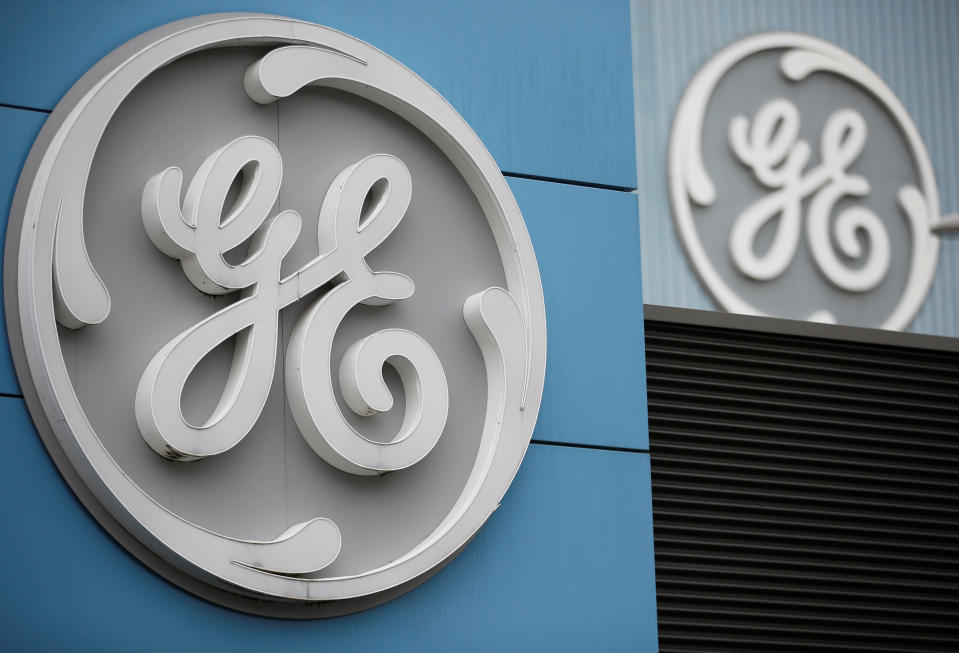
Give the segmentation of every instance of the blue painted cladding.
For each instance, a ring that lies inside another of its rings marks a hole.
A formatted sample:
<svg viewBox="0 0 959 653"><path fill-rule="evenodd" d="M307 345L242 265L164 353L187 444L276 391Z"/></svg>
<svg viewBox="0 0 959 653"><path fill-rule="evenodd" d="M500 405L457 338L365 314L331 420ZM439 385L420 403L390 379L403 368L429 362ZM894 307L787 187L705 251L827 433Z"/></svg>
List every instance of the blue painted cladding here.
<svg viewBox="0 0 959 653"><path fill-rule="evenodd" d="M4 243L9 208L22 165L25 160L33 141L46 118L46 114L0 107L0 141L3 145L3 153L0 157L0 217L0 243ZM0 394L21 394L11 361L2 302L0 302ZM2 272L0 272L0 288L2 288Z"/></svg>
<svg viewBox="0 0 959 653"><path fill-rule="evenodd" d="M371 43L411 68L444 95L478 133L504 171L633 188L636 178L633 145L632 87L628 0L604 0L599 2L487 0L483 2L330 0L321 3L304 0L170 0L162 2L131 3L120 0L61 2L54 0L16 0L4 2L0 15L0 103L50 109L85 71L120 44L145 31L177 19L206 13L251 11L285 15L334 27Z"/></svg>
<svg viewBox="0 0 959 653"><path fill-rule="evenodd" d="M636 220L636 195L629 193L515 179L509 181L519 204L532 239L542 277L547 311L548 355L544 397L534 438L545 441L648 449L642 293L640 274L640 240Z"/></svg>
<svg viewBox="0 0 959 653"><path fill-rule="evenodd" d="M861 59L889 84L911 115L929 151L936 174L943 213L959 212L959 81L955 70L959 57L959 3L946 0L632 0L636 106L637 161L641 232L643 239L643 273L645 302L700 309L716 308L694 274L677 239L670 214L666 176L666 153L673 112L691 77L710 56L729 43L751 33L776 29L804 32L829 40ZM909 331L959 337L959 238L945 238L942 243L937 273L927 300Z"/></svg>
<svg viewBox="0 0 959 653"><path fill-rule="evenodd" d="M656 651L656 634L648 455L533 444L502 506L466 550L434 578L397 600L365 613L327 620L295 622L252 617L209 604L174 587L133 559L97 525L73 496L46 455L20 399L0 398L0 420L5 454L0 461L0 508L7 527L0 541L0 556L8 566L0 599L0 648L10 652L34 650L117 651L201 650L206 652L246 650L415 651Z"/></svg>
<svg viewBox="0 0 959 653"><path fill-rule="evenodd" d="M248 616L209 604L171 585L128 555L78 503L45 453L20 399L0 397L0 434L7 453L0 462L0 508L8 525L0 542L0 555L9 565L0 599L0 650L193 651L247 650L548 651L656 651L657 641L648 454L534 443L500 509L458 558L422 586L384 606L360 614L323 621L281 621ZM454 3L431 0L391 3L374 0L251 0L240 6L230 0L173 0L162 3L16 1L0 4L0 104L50 109L85 70L128 38L174 19L205 13L242 10L282 14L330 25L374 44L410 67L445 96L481 136L503 171L619 187L636 185L628 0ZM637 204L634 194L510 178L536 247L546 294L549 339L548 378L535 438L543 442L640 449L648 448ZM0 160L0 229L25 155L45 116L35 112L0 107L0 132L5 148ZM0 394L19 394L3 336L0 348Z"/></svg>

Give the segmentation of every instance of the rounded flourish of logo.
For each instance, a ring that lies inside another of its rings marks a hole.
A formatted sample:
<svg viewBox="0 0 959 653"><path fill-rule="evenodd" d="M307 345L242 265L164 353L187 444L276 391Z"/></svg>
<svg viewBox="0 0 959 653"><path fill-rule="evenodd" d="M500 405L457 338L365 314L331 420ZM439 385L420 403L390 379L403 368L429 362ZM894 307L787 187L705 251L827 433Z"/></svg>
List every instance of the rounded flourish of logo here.
<svg viewBox="0 0 959 653"><path fill-rule="evenodd" d="M697 72L678 106L671 137L668 172L673 213L679 236L693 267L718 304L730 312L859 325L898 330L906 328L922 305L935 273L939 242L929 229L939 218L939 197L932 166L920 136L902 104L884 82L862 62L830 43L803 34L774 32L756 35L736 42L714 56Z"/></svg>
<svg viewBox="0 0 959 653"><path fill-rule="evenodd" d="M443 98L410 71L373 47L328 28L274 16L226 14L189 19L159 28L118 49L78 82L52 115L21 176L8 233L8 319L21 385L38 429L60 468L94 515L132 552L175 582L221 603L264 614L324 616L356 610L387 600L422 581L465 546L501 501L528 447L541 399L545 370L545 309L536 261L519 209L501 173L476 135Z"/></svg>

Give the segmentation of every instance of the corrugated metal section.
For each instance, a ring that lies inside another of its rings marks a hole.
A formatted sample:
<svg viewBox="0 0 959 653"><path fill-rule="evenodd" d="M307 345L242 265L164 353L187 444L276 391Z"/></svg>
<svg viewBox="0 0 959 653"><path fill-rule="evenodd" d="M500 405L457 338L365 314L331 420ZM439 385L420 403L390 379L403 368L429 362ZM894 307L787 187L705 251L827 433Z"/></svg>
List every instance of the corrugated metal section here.
<svg viewBox="0 0 959 653"><path fill-rule="evenodd" d="M926 144L938 179L943 212L959 212L959 77L955 70L959 57L959 3L951 0L678 0L631 0L632 13L637 159L644 299L648 303L712 310L714 304L692 270L676 236L671 215L666 176L667 146L675 108L694 73L721 48L747 35L767 30L790 30L811 34L837 44L868 64L893 89L908 110ZM959 238L943 239L936 278L927 300L909 331L959 337Z"/></svg>
<svg viewBox="0 0 959 653"><path fill-rule="evenodd" d="M959 352L865 343L662 321L647 309L646 343L660 647L662 651L959 651ZM919 337L902 334L902 342L915 343ZM828 328L816 326L816 334L828 333Z"/></svg>

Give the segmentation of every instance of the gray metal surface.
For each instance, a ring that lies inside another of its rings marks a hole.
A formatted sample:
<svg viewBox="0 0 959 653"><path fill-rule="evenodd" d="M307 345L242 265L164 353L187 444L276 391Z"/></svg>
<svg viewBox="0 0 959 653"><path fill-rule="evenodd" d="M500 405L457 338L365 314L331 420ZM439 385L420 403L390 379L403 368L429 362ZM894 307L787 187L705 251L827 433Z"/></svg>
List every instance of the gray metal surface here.
<svg viewBox="0 0 959 653"><path fill-rule="evenodd" d="M664 651L855 651L953 651L959 649L959 560L959 354L946 347L951 341L884 332L872 342L855 342L849 337L864 330L814 325L808 336L797 333L796 322L734 316L726 324L696 325L703 312L647 307L646 344L660 648Z"/></svg>
<svg viewBox="0 0 959 653"><path fill-rule="evenodd" d="M639 211L642 239L643 295L646 302L699 309L715 309L715 304L690 267L675 232L668 197L666 154L674 110L693 74L719 49L740 38L767 30L798 31L831 41L864 61L892 88L908 110L925 142L937 176L943 213L954 213L959 205L959 148L954 136L959 112L959 86L954 64L959 58L959 39L955 38L959 21L959 4L949 0L813 0L791 1L747 0L632 0ZM909 328L912 332L952 336L959 336L959 238L943 238L934 282L925 303Z"/></svg>

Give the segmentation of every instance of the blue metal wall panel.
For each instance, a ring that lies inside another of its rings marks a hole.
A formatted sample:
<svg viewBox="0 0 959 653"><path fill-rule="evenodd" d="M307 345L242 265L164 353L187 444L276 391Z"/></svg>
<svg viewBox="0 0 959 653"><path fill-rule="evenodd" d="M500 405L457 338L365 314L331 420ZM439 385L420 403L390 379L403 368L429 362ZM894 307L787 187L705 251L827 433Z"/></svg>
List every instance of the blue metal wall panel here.
<svg viewBox="0 0 959 653"><path fill-rule="evenodd" d="M648 455L534 444L502 505L467 549L438 575L403 597L371 611L328 620L291 622L243 615L202 601L169 584L128 555L94 521L73 496L44 451L20 399L0 398L0 420L5 454L0 461L0 508L7 526L0 541L0 556L7 564L0 600L0 648L6 651L170 651L303 650L358 651L656 651L656 634Z"/></svg>
<svg viewBox="0 0 959 653"><path fill-rule="evenodd" d="M0 107L0 141L5 149L0 157L0 244L5 242L7 216L21 168L30 148L46 117L46 113L18 110ZM20 395L20 391L10 356L2 302L0 302L0 394ZM2 272L0 272L0 287L2 287Z"/></svg>
<svg viewBox="0 0 959 653"><path fill-rule="evenodd" d="M7 454L0 463L0 502L8 527L0 541L0 555L11 564L0 600L0 650L210 650L315 648L364 651L379 648L422 651L657 650L653 567L639 247L635 194L518 178L518 174L628 189L635 184L628 0L455 3L426 0L403 3L337 0L318 4L305 0L253 1L240 6L226 0L132 4L113 0L73 3L17 0L0 8L0 106L50 109L82 72L122 42L149 28L189 15L243 9L288 15L336 27L374 44L405 63L445 95L477 131L505 171L526 218L540 264L547 301L549 340L548 378L534 444L500 510L458 558L418 589L376 610L326 621L292 622L251 617L214 606L177 589L134 560L101 529L71 493L46 455L19 398L0 398L0 421ZM0 107L0 133L7 148L0 160L0 229L25 155L45 116L37 112ZM5 349L0 352L0 394L20 394Z"/></svg>
<svg viewBox="0 0 959 653"><path fill-rule="evenodd" d="M636 109L637 166L643 255L644 298L647 303L713 310L714 304L695 276L676 237L670 213L666 176L666 154L673 112L694 72L714 53L731 42L755 32L777 29L805 32L833 42L864 61L886 81L907 108L926 144L937 176L943 212L959 212L959 77L955 74L959 55L959 3L947 0L632 0ZM959 238L943 238L937 274L928 298L909 331L959 337Z"/></svg>
<svg viewBox="0 0 959 653"><path fill-rule="evenodd" d="M642 295L640 272L640 240L636 220L636 194L515 179L509 181L526 220L540 268L546 302L548 343L546 386L534 439L546 441L648 449Z"/></svg>
<svg viewBox="0 0 959 653"><path fill-rule="evenodd" d="M407 65L443 94L479 134L502 169L513 172L633 188L635 182L628 0L604 0L600 2L489 0L485 2L331 0L320 3L307 0L182 0L142 3L107 0L60 2L53 0L11 0L0 8L0 103L50 109L82 73L120 44L143 32L173 20L205 13L251 11L286 15L334 27L369 42Z"/></svg>

